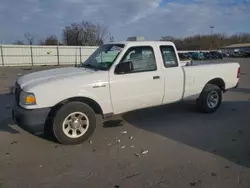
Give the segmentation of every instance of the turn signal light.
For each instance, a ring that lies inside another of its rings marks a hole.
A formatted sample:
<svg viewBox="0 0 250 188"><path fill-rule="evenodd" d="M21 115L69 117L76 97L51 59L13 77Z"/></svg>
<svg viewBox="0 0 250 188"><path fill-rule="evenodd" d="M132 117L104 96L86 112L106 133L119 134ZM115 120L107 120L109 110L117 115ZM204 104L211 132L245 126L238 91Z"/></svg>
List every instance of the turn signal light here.
<svg viewBox="0 0 250 188"><path fill-rule="evenodd" d="M32 95L28 95L27 97L26 95L25 102L27 104L35 104L36 100L35 102L35 97Z"/></svg>

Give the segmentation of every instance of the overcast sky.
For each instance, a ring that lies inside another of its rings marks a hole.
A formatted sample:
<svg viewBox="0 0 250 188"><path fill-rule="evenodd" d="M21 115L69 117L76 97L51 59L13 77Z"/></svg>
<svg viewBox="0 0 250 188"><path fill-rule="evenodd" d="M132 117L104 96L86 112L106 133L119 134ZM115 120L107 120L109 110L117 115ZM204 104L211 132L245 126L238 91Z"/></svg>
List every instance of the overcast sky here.
<svg viewBox="0 0 250 188"><path fill-rule="evenodd" d="M129 36L143 36L147 39L151 40L155 39L159 39L163 36L169 35L179 37L187 36L195 34L206 34L210 33L209 25L215 25L214 32L222 32L228 34L240 32L250 32L250 0L1 0L0 5L0 44L3 38L4 43L11 43L18 39L24 40L23 36L25 32L29 32L36 36L37 40L43 39L47 35L57 35L61 40L62 30L65 26L75 22L79 22L83 20L97 22L106 25L116 40L124 40Z"/></svg>

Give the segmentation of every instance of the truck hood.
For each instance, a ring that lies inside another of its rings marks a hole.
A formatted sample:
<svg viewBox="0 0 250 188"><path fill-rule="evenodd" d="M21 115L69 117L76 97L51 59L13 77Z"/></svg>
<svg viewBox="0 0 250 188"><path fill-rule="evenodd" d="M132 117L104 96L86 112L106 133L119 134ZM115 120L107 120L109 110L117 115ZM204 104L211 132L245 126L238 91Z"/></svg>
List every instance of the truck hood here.
<svg viewBox="0 0 250 188"><path fill-rule="evenodd" d="M89 74L96 72L94 71L89 69L81 68L69 67L65 67L67 68L58 68L47 70L40 71L33 73L28 74L21 77L17 80L18 83L21 87L22 88L26 86L31 84L33 85L46 82L48 81L55 80L62 77L65 78L75 76L80 74L81 76Z"/></svg>

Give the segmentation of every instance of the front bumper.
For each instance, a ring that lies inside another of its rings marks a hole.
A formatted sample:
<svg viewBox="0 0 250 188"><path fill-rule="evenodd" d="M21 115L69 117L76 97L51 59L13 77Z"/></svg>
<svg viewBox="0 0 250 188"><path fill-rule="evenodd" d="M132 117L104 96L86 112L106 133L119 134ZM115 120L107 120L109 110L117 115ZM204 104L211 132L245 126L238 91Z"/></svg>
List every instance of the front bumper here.
<svg viewBox="0 0 250 188"><path fill-rule="evenodd" d="M30 110L22 108L19 106L15 106L12 111L12 117L14 121L15 122L16 122L18 126L29 132L36 134L40 133L44 133L44 129L46 120L49 113L51 109L50 108L34 109Z"/></svg>

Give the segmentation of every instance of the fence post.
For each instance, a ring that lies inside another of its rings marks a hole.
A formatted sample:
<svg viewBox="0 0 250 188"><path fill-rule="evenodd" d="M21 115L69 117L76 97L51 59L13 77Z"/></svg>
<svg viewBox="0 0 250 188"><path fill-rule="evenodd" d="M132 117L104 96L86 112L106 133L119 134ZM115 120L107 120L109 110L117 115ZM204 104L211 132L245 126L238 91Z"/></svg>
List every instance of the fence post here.
<svg viewBox="0 0 250 188"><path fill-rule="evenodd" d="M75 67L77 67L77 48L75 48Z"/></svg>
<svg viewBox="0 0 250 188"><path fill-rule="evenodd" d="M1 45L1 54L2 62L2 66L4 66L4 62L3 49L2 50L3 47Z"/></svg>
<svg viewBox="0 0 250 188"><path fill-rule="evenodd" d="M34 64L33 59L33 53L32 46L30 46L31 56L31 62L33 67L33 62Z"/></svg>
<svg viewBox="0 0 250 188"><path fill-rule="evenodd" d="M82 56L81 51L81 47L79 48L80 52L80 65L82 62Z"/></svg>
<svg viewBox="0 0 250 188"><path fill-rule="evenodd" d="M58 67L60 64L59 51L59 46L57 46L57 55Z"/></svg>

